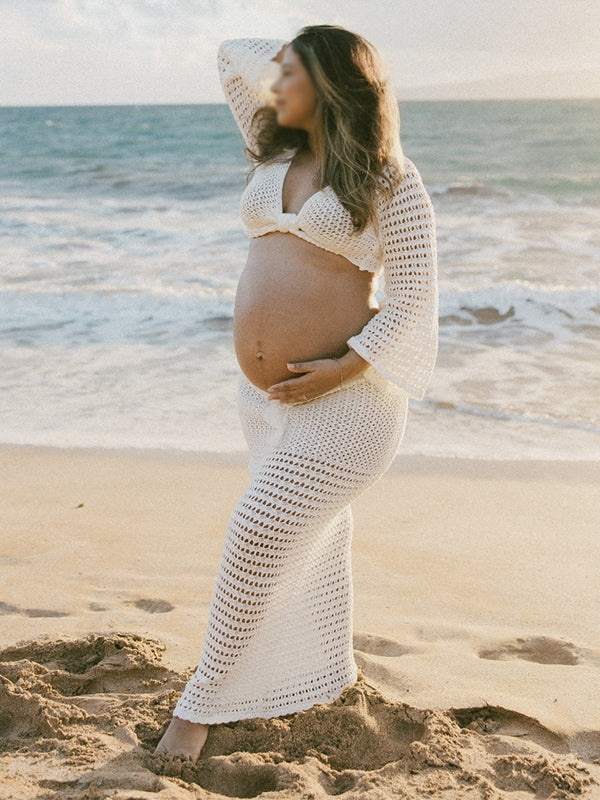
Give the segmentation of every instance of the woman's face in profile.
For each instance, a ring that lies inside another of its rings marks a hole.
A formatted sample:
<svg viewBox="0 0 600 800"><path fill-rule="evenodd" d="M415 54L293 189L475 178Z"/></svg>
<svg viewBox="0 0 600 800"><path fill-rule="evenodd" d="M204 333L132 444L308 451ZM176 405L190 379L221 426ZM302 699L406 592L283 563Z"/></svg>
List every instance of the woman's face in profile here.
<svg viewBox="0 0 600 800"><path fill-rule="evenodd" d="M277 114L277 121L280 126L308 130L312 129L317 99L316 89L298 54L289 45L284 54L281 64L279 78L271 87L275 97L275 107Z"/></svg>

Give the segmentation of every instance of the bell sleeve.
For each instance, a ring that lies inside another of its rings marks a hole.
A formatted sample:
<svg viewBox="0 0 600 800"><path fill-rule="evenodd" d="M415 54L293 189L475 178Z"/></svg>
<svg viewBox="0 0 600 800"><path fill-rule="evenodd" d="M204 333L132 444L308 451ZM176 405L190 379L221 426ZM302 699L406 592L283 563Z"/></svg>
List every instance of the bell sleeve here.
<svg viewBox="0 0 600 800"><path fill-rule="evenodd" d="M385 299L380 310L359 333L348 340L348 345L375 368L382 376L403 389L413 398L421 400L429 383L437 356L438 316L437 263L434 217L432 205L418 172L410 161L406 160L403 179L393 198L381 202L379 216L379 234L382 250Z"/></svg>

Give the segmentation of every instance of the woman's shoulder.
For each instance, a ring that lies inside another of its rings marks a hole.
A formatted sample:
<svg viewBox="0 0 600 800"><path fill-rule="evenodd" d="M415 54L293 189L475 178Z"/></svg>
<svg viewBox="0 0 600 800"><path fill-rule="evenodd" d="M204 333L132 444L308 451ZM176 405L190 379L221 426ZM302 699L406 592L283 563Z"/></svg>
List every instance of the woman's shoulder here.
<svg viewBox="0 0 600 800"><path fill-rule="evenodd" d="M387 196L388 201L403 195L408 191L412 190L425 191L420 173L414 163L403 154L399 159L390 160L384 169L381 175L381 181L383 188L388 190L382 193Z"/></svg>
<svg viewBox="0 0 600 800"><path fill-rule="evenodd" d="M388 164L385 169L387 180L382 180L382 186L377 205L377 215L380 221L384 219L399 220L416 213L431 217L433 211L430 197L425 187L418 169L411 160L402 155L399 162Z"/></svg>
<svg viewBox="0 0 600 800"><path fill-rule="evenodd" d="M416 177L420 177L418 169L410 159L403 154L389 158L381 173L382 180L386 182L392 181L398 184Z"/></svg>

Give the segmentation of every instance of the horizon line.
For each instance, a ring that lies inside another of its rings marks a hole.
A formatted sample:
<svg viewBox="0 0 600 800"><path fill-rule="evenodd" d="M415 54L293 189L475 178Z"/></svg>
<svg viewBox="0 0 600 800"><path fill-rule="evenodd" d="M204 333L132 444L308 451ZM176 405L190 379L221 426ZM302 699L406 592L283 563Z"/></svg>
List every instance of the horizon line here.
<svg viewBox="0 0 600 800"><path fill-rule="evenodd" d="M63 103L35 103L17 104L0 102L0 108L80 108L113 107L191 106L228 105L223 101L183 101L179 102L167 101L119 101L115 102ZM486 102L548 102L587 101L600 100L600 94L594 95L561 96L553 97L542 96L512 97L456 97L440 98L416 97L397 98L399 103L411 103L416 102L439 103Z"/></svg>

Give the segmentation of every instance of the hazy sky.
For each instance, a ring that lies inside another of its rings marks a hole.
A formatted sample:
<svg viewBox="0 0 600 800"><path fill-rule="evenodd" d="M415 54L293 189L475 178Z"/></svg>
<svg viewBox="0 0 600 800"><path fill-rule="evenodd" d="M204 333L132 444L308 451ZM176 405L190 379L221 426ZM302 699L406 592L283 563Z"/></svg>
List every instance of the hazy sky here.
<svg viewBox="0 0 600 800"><path fill-rule="evenodd" d="M0 105L222 102L214 65L219 40L242 36L263 36L289 39L304 24L336 23L354 30L369 38L385 55L399 98L600 96L600 0L370 0L313 0L293 2L282 0L9 0L0 0Z"/></svg>

